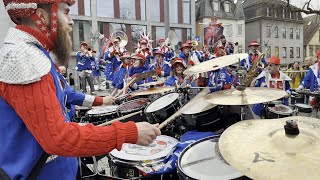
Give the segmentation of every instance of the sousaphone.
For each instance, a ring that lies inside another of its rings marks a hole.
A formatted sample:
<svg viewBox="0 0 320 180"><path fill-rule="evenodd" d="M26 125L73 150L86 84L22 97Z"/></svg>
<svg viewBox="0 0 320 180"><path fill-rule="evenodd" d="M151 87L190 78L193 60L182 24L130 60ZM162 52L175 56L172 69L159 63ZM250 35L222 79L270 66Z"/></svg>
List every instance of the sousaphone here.
<svg viewBox="0 0 320 180"><path fill-rule="evenodd" d="M124 47L126 46L128 42L128 38L126 34L124 33L126 32L120 31L116 31L112 33L110 38L112 42L117 38L121 39L120 40L119 47Z"/></svg>

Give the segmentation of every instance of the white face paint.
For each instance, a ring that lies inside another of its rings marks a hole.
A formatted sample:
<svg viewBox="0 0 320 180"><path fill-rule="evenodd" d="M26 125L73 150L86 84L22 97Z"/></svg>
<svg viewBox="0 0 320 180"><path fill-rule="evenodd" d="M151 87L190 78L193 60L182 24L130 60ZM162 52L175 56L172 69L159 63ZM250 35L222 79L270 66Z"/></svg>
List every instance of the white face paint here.
<svg viewBox="0 0 320 180"><path fill-rule="evenodd" d="M140 60L135 60L134 65L132 65L136 68L138 68L140 65Z"/></svg>

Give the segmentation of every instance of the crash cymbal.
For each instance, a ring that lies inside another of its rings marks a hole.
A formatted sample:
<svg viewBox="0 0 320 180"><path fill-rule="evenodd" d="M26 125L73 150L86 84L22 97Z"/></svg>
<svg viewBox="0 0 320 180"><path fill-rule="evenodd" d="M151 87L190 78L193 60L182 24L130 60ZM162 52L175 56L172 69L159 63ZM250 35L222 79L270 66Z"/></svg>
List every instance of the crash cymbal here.
<svg viewBox="0 0 320 180"><path fill-rule="evenodd" d="M153 86L160 85L165 83L165 81L154 81L156 82L151 82L138 85L140 87L148 87Z"/></svg>
<svg viewBox="0 0 320 180"><path fill-rule="evenodd" d="M248 120L239 122L231 126L223 132L219 140L219 149L224 159L233 167L248 177L254 179L261 179L284 180L282 179L299 180L306 179L311 180L320 178L320 173L319 169L320 165L320 120L318 119L307 117L292 116L280 119L258 120ZM296 135L287 135L284 130L284 126L287 120L293 120L297 122L299 128L300 134Z"/></svg>
<svg viewBox="0 0 320 180"><path fill-rule="evenodd" d="M134 92L129 95L135 96L148 95L162 93L169 91L171 91L175 89L175 87L158 87L154 88L150 88L146 90L142 91Z"/></svg>
<svg viewBox="0 0 320 180"><path fill-rule="evenodd" d="M155 70L150 70L152 71L148 71L143 73L137 74L135 78L136 78L134 82L132 83L134 83L144 80L148 79L148 78L153 76L155 74Z"/></svg>
<svg viewBox="0 0 320 180"><path fill-rule="evenodd" d="M249 55L245 53L241 53L243 54L238 54L228 55L220 57L210 60L206 61L188 68L183 72L186 75L190 75L207 72L217 70L219 69L239 62L239 58L241 60L246 58Z"/></svg>
<svg viewBox="0 0 320 180"><path fill-rule="evenodd" d="M276 89L257 87L249 87L242 91L241 91L234 89L224 90L216 92L214 92L205 96L204 99L209 103L220 105L246 105L262 103L277 100L283 98L286 94L286 92L282 90Z"/></svg>

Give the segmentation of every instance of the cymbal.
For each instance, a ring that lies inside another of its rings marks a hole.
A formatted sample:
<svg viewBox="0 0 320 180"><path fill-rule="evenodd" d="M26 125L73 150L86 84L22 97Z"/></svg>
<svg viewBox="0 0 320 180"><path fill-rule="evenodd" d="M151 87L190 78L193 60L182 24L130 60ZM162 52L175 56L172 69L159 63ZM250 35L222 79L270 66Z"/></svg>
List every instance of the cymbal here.
<svg viewBox="0 0 320 180"><path fill-rule="evenodd" d="M307 117L292 116L280 119L258 120L248 120L239 122L231 126L223 132L219 140L219 149L224 159L233 167L246 176L252 179L266 179L279 180L285 179L296 180L306 179L310 180L315 179L319 179L320 175L319 166L320 168L320 123L319 119ZM290 135L285 135L284 126L287 120L293 120L297 121L300 133L296 136Z"/></svg>
<svg viewBox="0 0 320 180"><path fill-rule="evenodd" d="M152 71L149 71L142 73L137 74L136 77L135 81L133 83L139 82L140 81L145 80L150 77L151 77L155 74L155 70L150 70Z"/></svg>
<svg viewBox="0 0 320 180"><path fill-rule="evenodd" d="M168 92L166 91L171 91L175 89L175 87L157 87L155 88L150 88L146 90L142 91L134 92L129 95L132 95L133 96L148 95L154 94Z"/></svg>
<svg viewBox="0 0 320 180"><path fill-rule="evenodd" d="M154 81L156 82L151 82L138 85L140 87L146 87L158 85L163 84L166 82L164 81Z"/></svg>
<svg viewBox="0 0 320 180"><path fill-rule="evenodd" d="M183 72L186 75L190 75L207 72L217 70L219 69L236 63L239 62L239 58L241 60L246 58L249 55L245 53L241 53L243 54L238 54L228 55L220 57L210 60L206 61L188 68Z"/></svg>
<svg viewBox="0 0 320 180"><path fill-rule="evenodd" d="M214 92L205 96L204 98L206 102L219 105L247 105L268 102L280 99L286 96L286 92L283 90L267 88L259 87L247 87L245 90L241 91L234 89L224 90L216 92Z"/></svg>

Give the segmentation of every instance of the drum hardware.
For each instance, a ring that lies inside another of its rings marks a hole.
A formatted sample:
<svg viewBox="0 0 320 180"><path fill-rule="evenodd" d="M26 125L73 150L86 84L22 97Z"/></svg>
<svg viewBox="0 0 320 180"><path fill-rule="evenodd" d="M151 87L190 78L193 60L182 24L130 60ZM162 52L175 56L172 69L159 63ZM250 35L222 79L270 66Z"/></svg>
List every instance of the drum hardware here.
<svg viewBox="0 0 320 180"><path fill-rule="evenodd" d="M278 119L272 119L267 121L263 120L259 120L241 121L231 126L223 132L219 140L219 149L224 159L233 167L248 177L254 179L319 179L320 175L320 171L318 169L320 162L317 157L319 157L320 139L319 141L320 129L320 123L319 119L307 117L295 116ZM300 134L296 135L286 131L283 127L288 125L288 121L295 121L299 130Z"/></svg>

